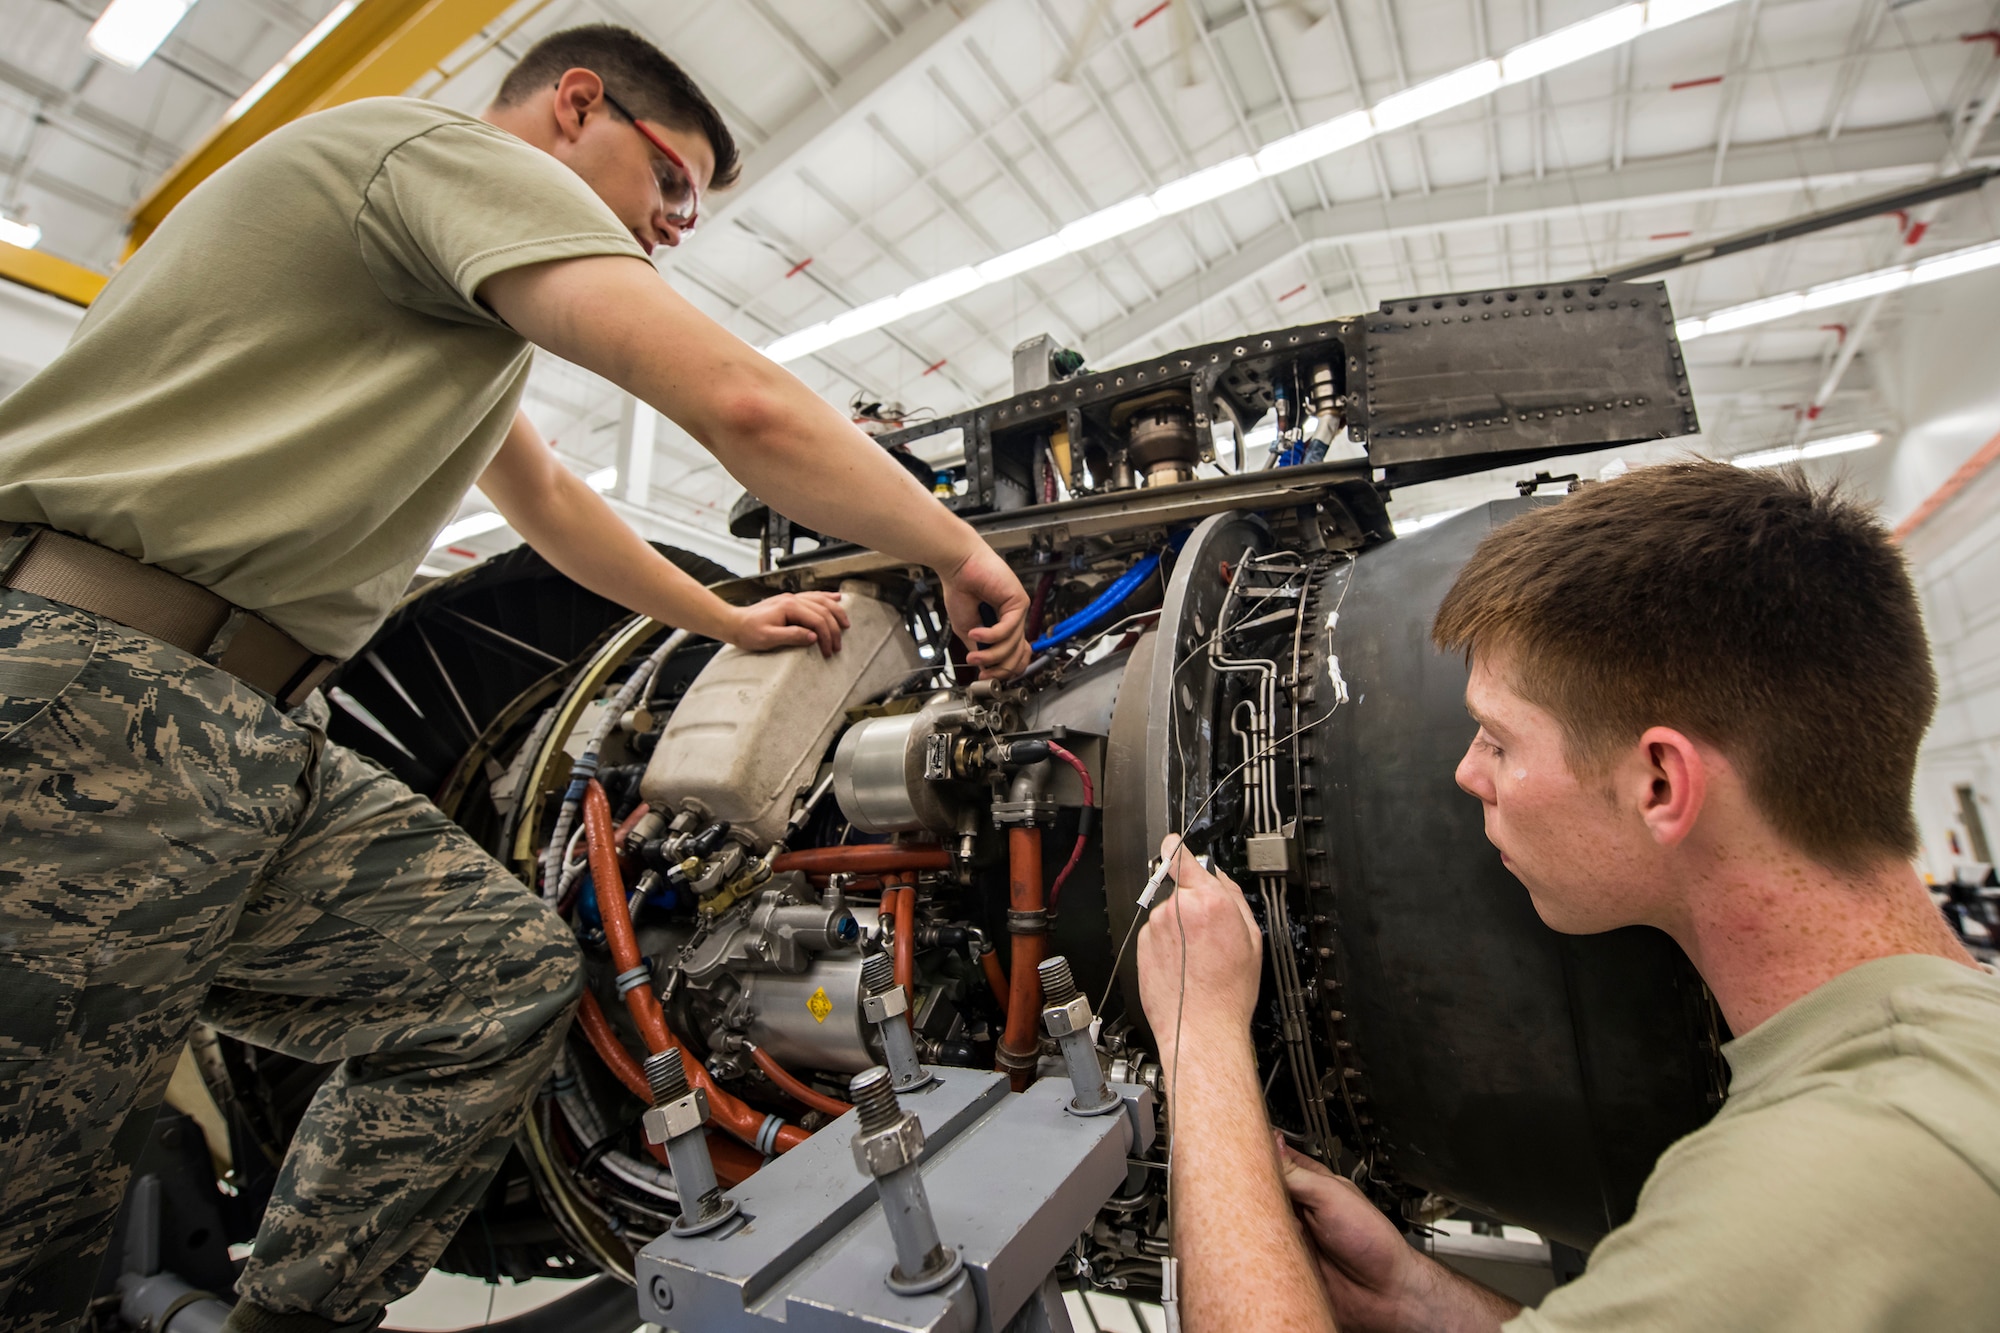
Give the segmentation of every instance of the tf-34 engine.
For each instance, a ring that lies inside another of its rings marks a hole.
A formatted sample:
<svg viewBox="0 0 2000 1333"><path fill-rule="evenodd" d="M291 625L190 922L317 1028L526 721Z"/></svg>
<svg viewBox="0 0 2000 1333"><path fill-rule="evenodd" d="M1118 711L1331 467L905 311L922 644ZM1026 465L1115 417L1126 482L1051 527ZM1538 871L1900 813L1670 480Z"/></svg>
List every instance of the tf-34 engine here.
<svg viewBox="0 0 2000 1333"><path fill-rule="evenodd" d="M495 1277L600 1269L632 1282L637 1252L689 1207L639 1126L651 1096L641 1060L671 1044L708 1098L711 1157L726 1189L846 1113L849 1076L879 1063L1000 1071L1017 1090L1064 1071L1041 1026L1038 963L1060 954L1099 1018L1093 1042L1113 1083L1161 1090L1129 948L1159 841L1177 830L1246 888L1268 942L1256 1037L1273 1123L1412 1227L1462 1207L1584 1249L1628 1214L1654 1157L1719 1102L1718 1025L1699 980L1667 939L1642 929L1576 939L1543 928L1450 776L1471 729L1461 710L1464 667L1427 646L1428 620L1456 570L1492 525L1536 498L1489 506L1395 541L1383 504L1392 487L1695 429L1663 288L1600 282L1393 301L1365 316L1193 347L1106 372L1037 370L1012 398L884 437L1010 560L1032 595L1033 666L1012 683L972 682L923 570L812 537L746 497L735 522L764 547L764 572L715 585L737 599L784 589L837 589L852 621L842 652L743 653L629 619L518 551L416 593L336 681L334 733L434 797L573 924L590 984L574 1035L503 1176L446 1257L446 1266ZM1062 1280L1156 1292L1169 1234L1156 1145L1063 1253ZM285 1136L310 1074L226 1042L208 1065L234 1121L245 1191ZM1276 436L1265 468L1248 467L1242 441L1270 413Z"/></svg>

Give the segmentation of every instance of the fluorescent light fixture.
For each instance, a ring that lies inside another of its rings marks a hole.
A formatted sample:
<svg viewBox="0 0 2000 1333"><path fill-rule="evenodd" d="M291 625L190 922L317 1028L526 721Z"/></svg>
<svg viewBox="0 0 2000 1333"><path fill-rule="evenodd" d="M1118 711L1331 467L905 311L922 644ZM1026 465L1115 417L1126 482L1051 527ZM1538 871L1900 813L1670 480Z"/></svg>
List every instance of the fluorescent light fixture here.
<svg viewBox="0 0 2000 1333"><path fill-rule="evenodd" d="M1818 310L2000 265L2000 240L1941 254L1927 259L1821 284L1803 290L1769 297L1700 316L1687 317L1676 321L1676 337L1684 343L1706 335L1735 331L1805 312Z"/></svg>
<svg viewBox="0 0 2000 1333"><path fill-rule="evenodd" d="M763 350L773 361L792 361L863 333L1037 268L1198 205L1224 197L1258 182L1359 144L1376 135L1480 99L1506 85L1519 83L1607 51L1644 34L1720 8L1735 0L1631 0L1595 16L1520 45L1496 59L1482 60L1386 97L1369 109L1350 111L1265 144L1258 151L1206 167L1087 216L1013 250L941 276L773 341ZM1683 339L1702 335L1704 320L1682 320Z"/></svg>
<svg viewBox="0 0 2000 1333"><path fill-rule="evenodd" d="M1501 65L1497 60L1482 60L1445 75L1416 85L1385 98L1372 109L1371 116L1377 133L1402 127L1486 96L1501 86Z"/></svg>
<svg viewBox="0 0 2000 1333"><path fill-rule="evenodd" d="M1911 276L1912 284L1922 284L1979 270L2000 264L2000 240L1920 261L1914 266Z"/></svg>
<svg viewBox="0 0 2000 1333"><path fill-rule="evenodd" d="M1061 228L1056 237L1072 252L1080 251L1117 236L1137 229L1159 218L1161 212L1150 196L1138 196L1084 217Z"/></svg>
<svg viewBox="0 0 2000 1333"><path fill-rule="evenodd" d="M1052 234L974 266L983 284L993 284L1041 266L1071 253L1069 246L1058 236Z"/></svg>
<svg viewBox="0 0 2000 1333"><path fill-rule="evenodd" d="M1507 52L1501 61L1502 82L1512 84L1531 79L1633 40L1646 28L1646 6L1642 3L1628 3L1522 44Z"/></svg>
<svg viewBox="0 0 2000 1333"><path fill-rule="evenodd" d="M0 241L24 249L33 249L37 247L42 234L41 228L37 225L20 222L0 215Z"/></svg>
<svg viewBox="0 0 2000 1333"><path fill-rule="evenodd" d="M360 0L342 0L278 62L248 88L228 109L221 118L224 125L232 123L253 105L306 55L318 45L358 4Z"/></svg>
<svg viewBox="0 0 2000 1333"><path fill-rule="evenodd" d="M965 266L919 283L903 292L895 299L901 308L901 314L912 313L946 303L980 287L986 285L971 266Z"/></svg>
<svg viewBox="0 0 2000 1333"><path fill-rule="evenodd" d="M1909 285L1911 278L1909 269L1888 270L1822 284L1809 289L1804 294L1803 310L1817 310L1888 293Z"/></svg>
<svg viewBox="0 0 2000 1333"><path fill-rule="evenodd" d="M1727 332L1761 323L1775 321L1803 311L1807 308L1805 294L1801 292L1789 293L1727 309L1707 317L1704 322L1704 332L1709 334Z"/></svg>
<svg viewBox="0 0 2000 1333"><path fill-rule="evenodd" d="M1264 175L1257 158L1242 154L1166 184L1150 196L1160 216L1167 216L1226 195L1253 183Z"/></svg>
<svg viewBox="0 0 2000 1333"><path fill-rule="evenodd" d="M614 465L595 470L583 478L592 491L603 493L616 485L618 478L618 468Z"/></svg>
<svg viewBox="0 0 2000 1333"><path fill-rule="evenodd" d="M1651 32L1715 10L1733 2L1733 0L1649 0L1646 6L1645 31Z"/></svg>
<svg viewBox="0 0 2000 1333"><path fill-rule="evenodd" d="M1881 432L1871 430L1829 437L1796 445L1759 451L1736 456L1730 460L1737 466L1749 469L1763 468L1857 451L1872 447L1882 439Z"/></svg>
<svg viewBox="0 0 2000 1333"><path fill-rule="evenodd" d="M86 33L86 45L98 57L129 70L137 70L150 59L191 8L194 0L112 0Z"/></svg>
<svg viewBox="0 0 2000 1333"><path fill-rule="evenodd" d="M477 512L448 524L438 535L431 549L436 550L450 546L465 539L506 526L506 519L496 511L489 510Z"/></svg>
<svg viewBox="0 0 2000 1333"><path fill-rule="evenodd" d="M1310 126L1267 145L1256 153L1254 161L1259 176L1273 176L1365 141L1377 132L1369 111L1359 110ZM1154 195L1156 199L1173 186L1166 186Z"/></svg>

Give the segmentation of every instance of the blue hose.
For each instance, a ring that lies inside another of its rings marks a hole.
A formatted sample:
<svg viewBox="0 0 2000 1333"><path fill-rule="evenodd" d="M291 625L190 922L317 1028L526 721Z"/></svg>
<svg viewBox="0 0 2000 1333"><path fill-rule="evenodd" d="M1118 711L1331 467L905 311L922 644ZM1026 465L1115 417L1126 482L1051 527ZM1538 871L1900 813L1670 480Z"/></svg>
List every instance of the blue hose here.
<svg viewBox="0 0 2000 1333"><path fill-rule="evenodd" d="M1058 623L1042 638L1031 643L1031 652L1038 654L1064 642L1090 628L1118 607L1140 586L1153 576L1160 563L1160 552L1153 552L1143 557L1112 583L1083 609Z"/></svg>

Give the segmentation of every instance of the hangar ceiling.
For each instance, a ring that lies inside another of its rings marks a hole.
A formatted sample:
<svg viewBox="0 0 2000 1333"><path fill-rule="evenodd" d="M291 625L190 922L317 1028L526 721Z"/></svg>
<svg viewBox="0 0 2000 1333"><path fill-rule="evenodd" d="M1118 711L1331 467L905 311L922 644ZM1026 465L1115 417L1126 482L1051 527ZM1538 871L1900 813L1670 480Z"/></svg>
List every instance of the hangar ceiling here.
<svg viewBox="0 0 2000 1333"><path fill-rule="evenodd" d="M822 394L946 413L1008 391L1012 345L1043 330L1102 365L1239 331L1349 314L1395 296L1573 277L2000 157L2000 136L1984 133L2000 93L2000 5L1986 0L1740 0L790 363ZM744 183L716 201L687 245L658 257L666 279L757 346L928 278L993 256L1168 181L1607 9L1601 0L595 0L521 0L411 90L474 111L535 36L580 22L620 22L652 36L712 93L749 151ZM0 214L41 225L43 250L106 271L120 255L130 207L333 7L322 0L200 0L153 61L134 73L92 59L82 42L97 0L0 0L12 34L0 61ZM1901 301L1894 296L1703 338L1688 347L1710 452L1727 456L1792 440L1846 345L1859 349L1805 431L1892 426L1869 369L1869 348L1895 336ZM1667 279L1677 312L1688 316L2000 237L1992 188L1909 218L1881 217L1694 267ZM623 396L595 377L544 358L529 387L529 414L586 471L617 462ZM650 487L628 497L661 523L715 531L738 488L689 439L662 423ZM482 552L512 540L501 531L459 547Z"/></svg>

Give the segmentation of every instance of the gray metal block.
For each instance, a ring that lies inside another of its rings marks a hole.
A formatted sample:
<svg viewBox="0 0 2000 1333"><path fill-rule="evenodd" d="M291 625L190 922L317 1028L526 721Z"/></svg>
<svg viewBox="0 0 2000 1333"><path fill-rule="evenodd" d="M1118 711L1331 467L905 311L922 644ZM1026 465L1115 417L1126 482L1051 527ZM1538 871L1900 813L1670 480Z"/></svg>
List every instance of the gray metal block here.
<svg viewBox="0 0 2000 1333"><path fill-rule="evenodd" d="M1005 1326L1035 1295L1065 1251L1126 1178L1126 1157L1152 1135L1151 1092L1117 1084L1132 1113L1085 1119L1064 1113L1071 1091L1065 1080L1047 1079L1018 1096L1007 1093L1003 1075L940 1068L938 1085L902 1100L921 1119L926 1138L923 1174L942 1238L964 1257L966 1276L943 1290L914 1297L897 1296L883 1281L894 1261L893 1243L876 1202L874 1182L855 1170L849 1146L856 1126L851 1113L733 1190L750 1220L745 1226L714 1236L685 1239L664 1235L643 1250L637 1262L641 1317L674 1330L755 1333L858 1333L862 1330L905 1330L909 1333L982 1333Z"/></svg>

